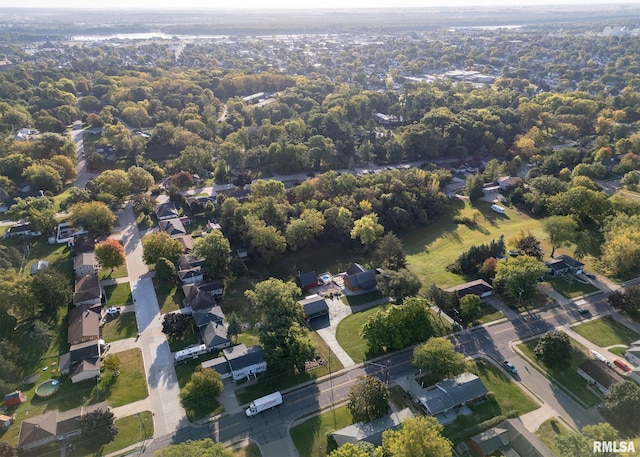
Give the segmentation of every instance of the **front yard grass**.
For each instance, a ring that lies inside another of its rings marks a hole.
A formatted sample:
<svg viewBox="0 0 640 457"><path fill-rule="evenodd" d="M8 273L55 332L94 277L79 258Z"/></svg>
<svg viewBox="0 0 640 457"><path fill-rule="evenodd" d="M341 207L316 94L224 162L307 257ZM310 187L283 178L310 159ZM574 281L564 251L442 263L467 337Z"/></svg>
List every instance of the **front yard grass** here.
<svg viewBox="0 0 640 457"><path fill-rule="evenodd" d="M262 452L261 454L260 449L257 444L253 443L249 443L249 445L235 451L234 452L234 457L262 457Z"/></svg>
<svg viewBox="0 0 640 457"><path fill-rule="evenodd" d="M172 337L167 339L169 346L171 352L176 352L185 348L190 345L198 343L198 339L196 333L195 327L195 323L193 320L190 325L185 332L181 337Z"/></svg>
<svg viewBox="0 0 640 457"><path fill-rule="evenodd" d="M584 295L599 291L599 289L590 283L583 283L577 280L569 281L561 277L555 277L557 278L548 279L547 281L554 289L556 291L567 298L573 298Z"/></svg>
<svg viewBox="0 0 640 457"><path fill-rule="evenodd" d="M332 411L328 411L317 416L315 416L296 426L290 429L290 435L301 457L323 457L327 455L337 447L332 437L326 435L331 431L338 430L354 423L346 406L341 406Z"/></svg>
<svg viewBox="0 0 640 457"><path fill-rule="evenodd" d="M572 327L571 329L591 342L603 348L614 345L622 345L629 346L631 343L640 339L640 334L639 334L619 323L609 316L601 317Z"/></svg>
<svg viewBox="0 0 640 457"><path fill-rule="evenodd" d="M547 447L556 455L560 455L560 451L556 444L555 439L558 436L566 435L572 431L559 420L555 418L550 418L542 423L536 432L536 434Z"/></svg>
<svg viewBox="0 0 640 457"><path fill-rule="evenodd" d="M323 364L304 373L300 373L267 371L266 375L260 376L258 382L236 391L237 397L240 404L248 403L255 399L273 392L284 389L315 379L333 372L341 370L344 367L340 361L317 333L310 331L309 336L316 350L321 356L324 361Z"/></svg>
<svg viewBox="0 0 640 457"><path fill-rule="evenodd" d="M48 244L46 235L35 238L26 239L11 238L3 241L3 244L14 247L22 251L26 243L32 247L27 254L23 272L28 275L32 264L39 260L45 260L49 262L49 267L63 273L68 277L70 281L74 279L75 275L73 267L73 257L69 247L65 244Z"/></svg>
<svg viewBox="0 0 640 457"><path fill-rule="evenodd" d="M213 351L215 352L210 352L201 356L196 359L191 359L174 364L178 381L180 388L183 388L189 381L192 375L203 362L213 359L221 355L219 351Z"/></svg>
<svg viewBox="0 0 640 457"><path fill-rule="evenodd" d="M92 446L84 444L81 437L80 440L73 442L74 448L72 455L82 457L90 457L98 455L107 455L118 451L134 444L152 438L154 431L154 425L151 411L143 411L143 412L118 419L115 422L118 432L114 440L96 450L90 450Z"/></svg>
<svg viewBox="0 0 640 457"><path fill-rule="evenodd" d="M502 311L498 310L489 303L482 301L480 305L479 317L473 321L472 325L485 324L497 320L504 318Z"/></svg>
<svg viewBox="0 0 640 457"><path fill-rule="evenodd" d="M341 300L345 305L350 306L355 306L364 305L375 301L383 298L382 294L378 290L358 295L345 295L341 296Z"/></svg>
<svg viewBox="0 0 640 457"><path fill-rule="evenodd" d="M104 286L104 291L105 293L107 306L122 306L129 305L133 303L130 285L129 283L122 283L120 284L110 285Z"/></svg>
<svg viewBox="0 0 640 457"><path fill-rule="evenodd" d="M135 348L116 353L121 362L119 372L119 376L114 377L109 373L102 374L100 378L98 391L99 399L106 399L111 407L116 407L128 404L146 398L148 394L141 349ZM92 382L95 386L95 381L88 380L87 384Z"/></svg>
<svg viewBox="0 0 640 457"><path fill-rule="evenodd" d="M536 364L541 369L544 374L566 391L576 397L583 403L589 407L594 406L601 402L601 398L588 387L587 381L578 375L577 370L578 366L591 357L587 348L570 337L573 350L573 356L570 365L561 369L549 367L541 360L535 357L533 351L540 339L540 337L520 344L517 347L525 356Z"/></svg>
<svg viewBox="0 0 640 457"><path fill-rule="evenodd" d="M154 276L153 282L161 314L179 310L184 299L184 294L181 288L175 283L170 281L164 282L159 281Z"/></svg>
<svg viewBox="0 0 640 457"><path fill-rule="evenodd" d="M112 272L110 268L100 268L98 275L100 280L108 279L112 279L123 278L128 276L128 272L127 268L126 263L119 267L114 269Z"/></svg>
<svg viewBox="0 0 640 457"><path fill-rule="evenodd" d="M138 330L135 313L131 312L126 313L122 313L113 319L107 321L102 327L102 338L108 343L123 339L136 337Z"/></svg>
<svg viewBox="0 0 640 457"><path fill-rule="evenodd" d="M623 356L625 355L627 351L627 347L625 345L624 347L620 346L616 346L616 347L609 348L608 351L618 356Z"/></svg>
<svg viewBox="0 0 640 457"><path fill-rule="evenodd" d="M512 309L518 312L524 312L528 310L542 308L553 303L553 299L543 293L539 293L530 299L519 300L519 297L511 294L501 294L496 297Z"/></svg>

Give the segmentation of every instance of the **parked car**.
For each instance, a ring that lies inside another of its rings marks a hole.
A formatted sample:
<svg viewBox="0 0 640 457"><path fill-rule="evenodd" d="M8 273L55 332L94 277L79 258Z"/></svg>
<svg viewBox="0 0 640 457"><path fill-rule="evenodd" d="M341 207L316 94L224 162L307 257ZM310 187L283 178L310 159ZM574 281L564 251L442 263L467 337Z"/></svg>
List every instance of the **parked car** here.
<svg viewBox="0 0 640 457"><path fill-rule="evenodd" d="M515 375L517 374L517 370L515 366L510 362L506 360L504 361L503 362L503 366L510 372Z"/></svg>
<svg viewBox="0 0 640 457"><path fill-rule="evenodd" d="M116 316L114 315L119 315L121 311L121 307L109 307L110 308L107 308L106 313L107 315Z"/></svg>
<svg viewBox="0 0 640 457"><path fill-rule="evenodd" d="M596 279L596 278L595 274L591 273L584 273L584 277L585 276L588 278L592 279Z"/></svg>
<svg viewBox="0 0 640 457"><path fill-rule="evenodd" d="M589 317L591 316L591 312L587 309L579 309L578 312L581 315L585 317Z"/></svg>

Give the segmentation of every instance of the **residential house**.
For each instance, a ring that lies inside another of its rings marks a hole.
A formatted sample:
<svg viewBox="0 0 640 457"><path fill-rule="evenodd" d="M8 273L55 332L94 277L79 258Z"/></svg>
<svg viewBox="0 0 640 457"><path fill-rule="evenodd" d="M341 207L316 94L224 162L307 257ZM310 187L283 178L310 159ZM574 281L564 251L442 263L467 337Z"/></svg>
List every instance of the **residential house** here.
<svg viewBox="0 0 640 457"><path fill-rule="evenodd" d="M453 292L457 294L461 298L467 295L476 295L481 298L484 298L492 295L492 286L485 281L481 279L472 281L445 289L446 292Z"/></svg>
<svg viewBox="0 0 640 457"><path fill-rule="evenodd" d="M204 271L201 267L198 267L187 270L179 270L177 274L180 280L183 285L192 284L196 284L204 281Z"/></svg>
<svg viewBox="0 0 640 457"><path fill-rule="evenodd" d="M198 213L202 212L207 204L210 203L215 206L217 203L217 195L214 191L214 194L210 196L200 196L196 197L192 196L185 199L186 204L192 213Z"/></svg>
<svg viewBox="0 0 640 457"><path fill-rule="evenodd" d="M88 342L75 345L71 347L69 352L61 355L59 362L59 369L62 374L68 374L72 382L75 383L88 379L94 378L100 376L100 365L101 349L98 341L88 341Z"/></svg>
<svg viewBox="0 0 640 457"><path fill-rule="evenodd" d="M365 423L359 422L333 432L332 435L338 445L341 446L347 443L351 443L356 444L362 441L365 441L379 447L382 443L382 433L386 430L394 430L398 428L405 419L413 417L410 407L402 410L383 417L374 421Z"/></svg>
<svg viewBox="0 0 640 457"><path fill-rule="evenodd" d="M228 379L232 377L231 370L227 359L223 356L203 362L201 365L202 369L206 369L207 368L212 369L219 373L222 380Z"/></svg>
<svg viewBox="0 0 640 457"><path fill-rule="evenodd" d="M186 235L176 238L180 243L182 247L185 254L189 254L193 251L194 243L193 237L190 235Z"/></svg>
<svg viewBox="0 0 640 457"><path fill-rule="evenodd" d="M640 367L634 367L629 374L629 378L636 382L636 383L640 384Z"/></svg>
<svg viewBox="0 0 640 457"><path fill-rule="evenodd" d="M31 237L43 235L41 231L33 230L31 224L20 224L11 227L5 232L4 236L5 238L18 237Z"/></svg>
<svg viewBox="0 0 640 457"><path fill-rule="evenodd" d="M44 260L38 260L31 265L30 270L30 275L34 275L44 270L49 267L49 262Z"/></svg>
<svg viewBox="0 0 640 457"><path fill-rule="evenodd" d="M590 359L582 363L577 369L577 373L589 383L595 387L604 394L608 393L609 388L613 385L623 381L623 378L615 372L607 367L603 362Z"/></svg>
<svg viewBox="0 0 640 457"><path fill-rule="evenodd" d="M10 393L5 394L3 400L5 406L9 407L17 405L27 400L26 396L19 390L17 390Z"/></svg>
<svg viewBox="0 0 640 457"><path fill-rule="evenodd" d="M178 210L173 202L168 202L160 204L156 207L155 212L158 221L167 220L172 219L180 217L179 216Z"/></svg>
<svg viewBox="0 0 640 457"><path fill-rule="evenodd" d="M159 226L160 230L165 232L173 238L178 238L186 235L187 233L185 228L182 222L179 218L173 218L171 219L164 219L159 222Z"/></svg>
<svg viewBox="0 0 640 457"><path fill-rule="evenodd" d="M345 287L352 291L362 290L363 291L375 289L377 286L377 282L376 275L374 270L367 269L358 263L354 263L347 269L346 274L343 275L344 283Z"/></svg>
<svg viewBox="0 0 640 457"><path fill-rule="evenodd" d="M501 177L498 177L497 181L499 186L501 190L507 190L514 187L519 183L521 182L521 178L517 177L505 176Z"/></svg>
<svg viewBox="0 0 640 457"><path fill-rule="evenodd" d="M82 252L77 254L74 258L74 267L76 278L80 278L87 275L97 274L99 269L98 263L96 259L95 252L91 251L92 252Z"/></svg>
<svg viewBox="0 0 640 457"><path fill-rule="evenodd" d="M206 270L206 260L202 258L198 258L193 255L189 254L184 255L179 257L176 264L178 270L187 270L199 267Z"/></svg>
<svg viewBox="0 0 640 457"><path fill-rule="evenodd" d="M306 290L320 286L320 281L318 276L315 271L310 271L305 273L299 274L297 278L298 285L304 290Z"/></svg>
<svg viewBox="0 0 640 457"><path fill-rule="evenodd" d="M329 307L325 299L321 296L314 294L298 302L302 307L304 311L307 321L319 317L327 315L329 311Z"/></svg>
<svg viewBox="0 0 640 457"><path fill-rule="evenodd" d="M584 264L578 261L567 255L562 255L547 261L545 263L548 268L548 273L551 275L555 275L570 272L570 273L579 274L583 273L584 268Z"/></svg>
<svg viewBox="0 0 640 457"><path fill-rule="evenodd" d="M71 346L91 341L97 341L100 337L100 328L101 304L83 304L71 309L68 314L68 342Z"/></svg>
<svg viewBox="0 0 640 457"><path fill-rule="evenodd" d="M194 319L195 323L198 328L203 328L207 326L210 322L219 323L223 323L225 316L220 306L214 304L207 307L202 307L192 310L192 316ZM215 304L215 301L211 302Z"/></svg>
<svg viewBox="0 0 640 457"><path fill-rule="evenodd" d="M553 452L534 434L527 430L523 423L519 418L505 420L497 426L474 436L470 440L470 445L477 456L486 457L496 455L502 455L512 457L554 457Z"/></svg>
<svg viewBox="0 0 640 457"><path fill-rule="evenodd" d="M73 298L73 304L77 306L85 304L98 304L102 303L103 294L97 274L89 274L80 278L75 281L75 290Z"/></svg>
<svg viewBox="0 0 640 457"><path fill-rule="evenodd" d="M57 411L49 411L41 415L25 418L21 424L18 440L18 448L22 450L31 450L53 442L67 440L80 435L82 430L80 420L86 414L97 411L108 411L108 406L106 401L100 403L79 407L74 409L61 412Z"/></svg>
<svg viewBox="0 0 640 457"><path fill-rule="evenodd" d="M420 403L428 414L435 416L442 414L446 414L449 410L465 405L470 402L485 397L488 392L486 388L478 376L471 373L464 373L452 379L447 379L439 382L423 391L418 397Z"/></svg>
<svg viewBox="0 0 640 457"><path fill-rule="evenodd" d="M201 329L201 334L202 340L209 350L220 350L231 346L231 341L228 335L228 327L222 323L211 321L205 327Z"/></svg>
<svg viewBox="0 0 640 457"><path fill-rule="evenodd" d="M259 345L248 347L243 344L240 344L223 350L223 354L224 358L227 362L231 378L235 381L243 379L249 379L267 370L267 364L264 358L263 349ZM223 377L223 373L229 377L221 361L217 358L206 362L201 363L203 368L211 368L217 370Z"/></svg>
<svg viewBox="0 0 640 457"><path fill-rule="evenodd" d="M632 346L627 349L626 356L627 360L632 364L636 366L640 366L640 346Z"/></svg>

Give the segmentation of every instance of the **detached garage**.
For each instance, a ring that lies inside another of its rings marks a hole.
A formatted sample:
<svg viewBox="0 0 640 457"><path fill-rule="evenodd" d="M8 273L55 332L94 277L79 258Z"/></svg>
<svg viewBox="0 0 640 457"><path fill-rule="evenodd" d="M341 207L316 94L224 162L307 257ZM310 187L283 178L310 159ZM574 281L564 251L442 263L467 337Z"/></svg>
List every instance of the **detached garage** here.
<svg viewBox="0 0 640 457"><path fill-rule="evenodd" d="M328 314L329 308L327 303L325 299L318 295L312 295L298 302L303 308L306 317L308 321L315 318L323 316Z"/></svg>

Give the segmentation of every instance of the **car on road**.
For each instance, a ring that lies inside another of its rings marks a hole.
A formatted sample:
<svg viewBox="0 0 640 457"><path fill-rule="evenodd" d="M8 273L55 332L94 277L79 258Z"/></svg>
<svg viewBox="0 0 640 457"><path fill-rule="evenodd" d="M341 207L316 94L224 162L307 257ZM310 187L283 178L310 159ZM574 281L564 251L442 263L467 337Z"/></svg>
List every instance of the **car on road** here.
<svg viewBox="0 0 640 457"><path fill-rule="evenodd" d="M578 312L581 316L588 317L592 316L590 310L586 309L579 309Z"/></svg>
<svg viewBox="0 0 640 457"><path fill-rule="evenodd" d="M112 316L119 315L121 311L121 307L110 307L106 309L106 314Z"/></svg>
<svg viewBox="0 0 640 457"><path fill-rule="evenodd" d="M515 366L510 362L506 360L504 361L503 362L503 366L510 372L515 375L517 374L517 370Z"/></svg>
<svg viewBox="0 0 640 457"><path fill-rule="evenodd" d="M591 273L584 273L584 276L591 279L596 279L596 278L595 274Z"/></svg>

